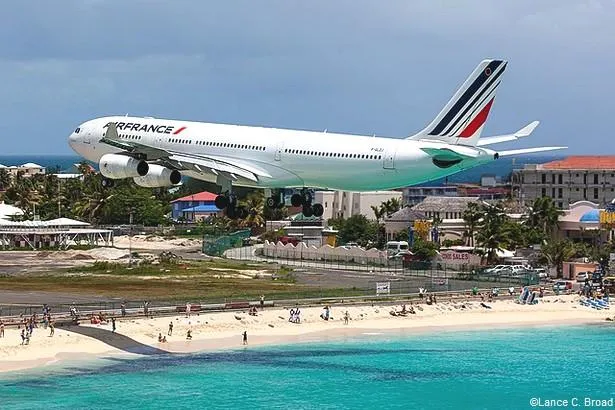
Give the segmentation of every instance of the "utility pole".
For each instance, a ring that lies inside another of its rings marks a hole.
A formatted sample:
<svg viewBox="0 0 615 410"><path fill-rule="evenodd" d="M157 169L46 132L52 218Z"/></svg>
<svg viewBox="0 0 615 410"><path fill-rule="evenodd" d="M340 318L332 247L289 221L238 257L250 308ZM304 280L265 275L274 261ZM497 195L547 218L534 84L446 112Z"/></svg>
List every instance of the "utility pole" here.
<svg viewBox="0 0 615 410"><path fill-rule="evenodd" d="M132 239L133 219L133 208L130 208L129 219L129 265L131 268L132 264Z"/></svg>
<svg viewBox="0 0 615 410"><path fill-rule="evenodd" d="M62 179L58 178L58 218L61 218L61 180Z"/></svg>

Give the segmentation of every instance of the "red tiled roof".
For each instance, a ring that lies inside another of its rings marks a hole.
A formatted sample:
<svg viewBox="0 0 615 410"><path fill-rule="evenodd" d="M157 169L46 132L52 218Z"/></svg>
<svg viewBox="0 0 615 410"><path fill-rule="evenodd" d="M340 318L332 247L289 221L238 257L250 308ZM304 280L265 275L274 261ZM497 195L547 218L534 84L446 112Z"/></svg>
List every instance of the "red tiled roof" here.
<svg viewBox="0 0 615 410"><path fill-rule="evenodd" d="M615 170L615 156L571 156L564 159L550 162L543 164L543 169L562 170L572 170L577 169L581 170L586 169L611 170Z"/></svg>
<svg viewBox="0 0 615 410"><path fill-rule="evenodd" d="M217 194L212 193L205 191L202 192L193 194L194 195L188 195L177 199L173 201L172 202L172 203L176 202L195 201L214 201L217 195Z"/></svg>

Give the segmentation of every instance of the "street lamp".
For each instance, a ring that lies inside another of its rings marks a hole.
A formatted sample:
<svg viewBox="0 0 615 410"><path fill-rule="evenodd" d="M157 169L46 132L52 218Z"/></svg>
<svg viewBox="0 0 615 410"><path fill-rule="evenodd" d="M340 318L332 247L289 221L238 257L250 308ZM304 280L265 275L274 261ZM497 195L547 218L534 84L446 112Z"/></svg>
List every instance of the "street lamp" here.
<svg viewBox="0 0 615 410"><path fill-rule="evenodd" d="M132 234L133 216L133 212L134 212L133 208L130 208L129 219L129 265L131 268L132 264Z"/></svg>

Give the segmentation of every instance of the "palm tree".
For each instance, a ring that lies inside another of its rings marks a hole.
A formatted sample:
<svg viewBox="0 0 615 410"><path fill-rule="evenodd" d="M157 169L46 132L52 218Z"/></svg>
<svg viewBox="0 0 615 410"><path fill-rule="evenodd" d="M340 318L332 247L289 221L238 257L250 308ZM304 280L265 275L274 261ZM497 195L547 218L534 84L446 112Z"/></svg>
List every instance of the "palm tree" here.
<svg viewBox="0 0 615 410"><path fill-rule="evenodd" d="M560 209L556 207L554 201L549 197L539 197L541 198L536 198L531 206L527 216L527 225L532 228L540 229L544 236L548 237L552 235L554 228L556 228L558 224L559 218L563 213Z"/></svg>
<svg viewBox="0 0 615 410"><path fill-rule="evenodd" d="M508 218L500 204L488 205L484 206L484 210L483 221L476 237L478 244L485 249L488 264L494 262L497 258L497 250L501 249L506 244L510 242L510 233L507 228L508 224Z"/></svg>
<svg viewBox="0 0 615 410"><path fill-rule="evenodd" d="M563 267L563 262L574 256L577 250L571 241L567 240L552 239L546 242L541 248L541 256L547 261L549 265L556 268L558 278L562 277Z"/></svg>
<svg viewBox="0 0 615 410"><path fill-rule="evenodd" d="M0 191L2 191L6 190L10 187L11 183L11 175L6 169L2 168L0 168Z"/></svg>
<svg viewBox="0 0 615 410"><path fill-rule="evenodd" d="M480 204L476 202L470 202L463 213L462 217L465 223L466 227L465 235L468 241L467 244L470 246L475 246L475 234L479 226L479 224L483 214L483 210Z"/></svg>
<svg viewBox="0 0 615 410"><path fill-rule="evenodd" d="M99 221L105 206L114 196L114 189L107 189L102 186L101 180L102 176L93 174L85 175L82 187L81 196L74 205L73 209L76 216L86 220L90 223L95 224Z"/></svg>
<svg viewBox="0 0 615 410"><path fill-rule="evenodd" d="M265 206L263 191L255 191L247 196L242 202L241 204L248 212L247 217L241 221L241 226L250 228L257 231L263 228L265 224L264 211L264 204Z"/></svg>

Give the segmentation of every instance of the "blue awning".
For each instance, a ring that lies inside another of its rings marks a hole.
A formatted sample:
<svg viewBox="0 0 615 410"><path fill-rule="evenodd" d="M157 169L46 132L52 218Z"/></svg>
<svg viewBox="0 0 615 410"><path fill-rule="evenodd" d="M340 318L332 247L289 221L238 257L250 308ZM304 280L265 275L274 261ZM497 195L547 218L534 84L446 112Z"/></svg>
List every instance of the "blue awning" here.
<svg viewBox="0 0 615 410"><path fill-rule="evenodd" d="M182 213L213 213L221 211L221 210L216 207L215 205L211 204L207 204L205 205L201 205L193 207L187 208L181 210Z"/></svg>

